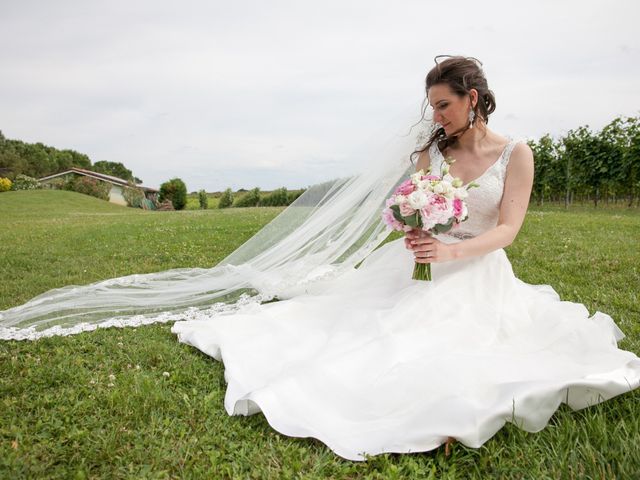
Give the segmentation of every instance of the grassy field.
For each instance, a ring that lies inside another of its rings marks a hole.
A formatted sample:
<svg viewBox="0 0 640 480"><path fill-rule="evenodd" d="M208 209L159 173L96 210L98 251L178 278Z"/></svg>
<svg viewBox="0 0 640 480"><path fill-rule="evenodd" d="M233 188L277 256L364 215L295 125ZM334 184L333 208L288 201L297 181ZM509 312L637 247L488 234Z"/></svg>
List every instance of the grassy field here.
<svg viewBox="0 0 640 480"><path fill-rule="evenodd" d="M155 325L133 329L104 329L71 337L43 339L37 342L0 342L0 478L266 478L390 479L399 478L467 479L504 478L531 479L638 478L640 470L640 394L637 390L575 413L563 404L545 430L531 435L509 423L479 450L455 444L448 459L441 450L417 454L386 454L361 463L342 460L317 440L290 438L276 433L262 416L228 417L222 405L225 390L224 365L177 341L167 325ZM217 209L156 212L125 208L69 191L19 191L0 194L0 310L23 302L47 289L72 284L83 284L110 277L180 267L204 267L214 265L277 214L282 208ZM627 336L620 344L621 348L640 353L640 250L640 213L638 209L577 207L567 212L560 206L532 207L517 241L507 250L517 276L529 283L550 283L565 300L584 302L591 312L600 310L611 314Z"/></svg>

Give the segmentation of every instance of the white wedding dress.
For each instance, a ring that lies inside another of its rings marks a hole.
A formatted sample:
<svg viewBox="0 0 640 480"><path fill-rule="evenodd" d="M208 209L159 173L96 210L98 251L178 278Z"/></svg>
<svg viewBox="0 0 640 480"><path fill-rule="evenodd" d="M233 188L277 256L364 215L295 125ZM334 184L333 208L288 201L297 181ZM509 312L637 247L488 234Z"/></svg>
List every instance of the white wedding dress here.
<svg viewBox="0 0 640 480"><path fill-rule="evenodd" d="M358 267L335 279L313 283L303 294L276 302L246 305L238 311L175 323L171 330L184 342L224 363L227 388L224 405L229 415L250 415L261 411L274 429L291 437L315 437L345 459L357 460L385 452L420 452L435 449L450 436L470 447L480 447L509 420L530 433L543 429L562 401L577 410L640 387L640 357L617 348L617 341L625 337L609 315L597 312L591 317L584 305L560 300L551 286L526 284L515 277L505 251L500 249L480 257L432 264L433 282L411 280L414 259L400 238L377 249ZM512 140L499 158L476 182L481 186L468 192L469 218L453 235L439 235L440 240L455 243L496 226L506 166L516 141ZM443 157L435 145L429 150L433 168L438 172Z"/></svg>

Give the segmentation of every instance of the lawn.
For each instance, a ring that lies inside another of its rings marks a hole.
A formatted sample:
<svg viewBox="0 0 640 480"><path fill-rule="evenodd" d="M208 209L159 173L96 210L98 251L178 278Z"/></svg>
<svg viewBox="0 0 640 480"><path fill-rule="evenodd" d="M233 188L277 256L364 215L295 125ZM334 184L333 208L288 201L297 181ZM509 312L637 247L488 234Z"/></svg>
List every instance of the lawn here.
<svg viewBox="0 0 640 480"><path fill-rule="evenodd" d="M288 438L274 431L260 414L248 417L228 417L222 405L225 389L224 365L177 341L168 324L125 329L104 329L64 338L49 338L34 342L0 342L0 478L291 478L378 479L411 478L455 479L516 478L529 479L638 478L640 462L640 391L636 390L575 413L564 404L540 433L527 433L509 423L478 450L455 444L448 459L442 449L418 454L385 454L360 463L342 460L316 439ZM122 207L69 191L19 191L0 194L0 310L16 305L48 289L73 284L84 284L109 277L181 267L208 267L216 264L283 209L277 208L216 209L157 212ZM579 206L566 211L562 206L532 206L517 241L507 250L517 276L530 283L550 283L565 300L582 302L591 310L610 313L627 336L619 346L640 353L640 249L640 213L637 208Z"/></svg>

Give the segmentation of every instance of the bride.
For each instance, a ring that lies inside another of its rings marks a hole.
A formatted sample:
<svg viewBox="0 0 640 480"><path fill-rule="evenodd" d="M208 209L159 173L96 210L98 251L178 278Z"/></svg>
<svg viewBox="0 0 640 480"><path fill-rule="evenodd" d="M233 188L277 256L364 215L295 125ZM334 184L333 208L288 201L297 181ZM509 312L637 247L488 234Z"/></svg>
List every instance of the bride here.
<svg viewBox="0 0 640 480"><path fill-rule="evenodd" d="M640 385L640 357L616 347L624 335L609 315L597 311L592 317L583 305L561 300L549 285L529 285L516 278L503 248L513 242L525 217L532 184L534 156L526 143L496 134L486 126L496 103L478 61L463 57L451 57L436 64L426 77L426 94L433 111L434 129L417 145L411 136L371 155L371 167L361 175L311 188L273 221L214 268L180 269L111 279L84 286L69 286L47 292L22 305L0 312L0 339L29 339L77 333L98 328L177 320L171 328L179 340L224 363L227 385L224 406L229 416L262 413L273 428L288 436L317 438L341 457L357 461L384 452L425 452L456 440L470 447L480 447L509 421L530 432L542 430L562 402L578 410L635 389ZM456 158L448 175L479 186L468 191L469 218L450 233L432 236L417 230L379 246L387 235L380 216L384 201L409 171L429 168L438 173L446 156ZM412 280L414 262L431 263L433 281ZM407 166L410 151L417 164ZM396 152L402 152L402 161L394 162Z"/></svg>
<svg viewBox="0 0 640 480"><path fill-rule="evenodd" d="M562 301L551 287L530 285L516 278L503 248L513 242L523 222L533 182L533 155L527 144L500 136L486 126L496 105L481 68L472 58L452 57L437 64L426 76L426 90L438 127L420 150L416 167L439 172L445 155L456 158L448 174L479 186L468 191L469 219L450 234L432 236L416 229L372 252L358 268L283 301L255 305L212 318L176 322L172 328L180 340L223 362L228 386L224 404L229 415L250 415L261 411L273 428L288 436L318 438L343 458L357 460L385 452L423 452L454 440L478 448L509 421L532 433L543 429L562 401L577 410L634 389L640 385L640 357L616 347L623 335L610 316L599 312L590 317L584 305ZM414 262L431 262L433 282L411 279Z"/></svg>

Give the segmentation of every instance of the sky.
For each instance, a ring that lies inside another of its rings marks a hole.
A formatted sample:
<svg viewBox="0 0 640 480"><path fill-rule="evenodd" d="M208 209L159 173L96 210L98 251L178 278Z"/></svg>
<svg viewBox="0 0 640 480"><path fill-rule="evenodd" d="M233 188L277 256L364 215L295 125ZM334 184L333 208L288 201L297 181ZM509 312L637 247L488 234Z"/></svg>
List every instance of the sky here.
<svg viewBox="0 0 640 480"><path fill-rule="evenodd" d="M419 121L426 73L433 67L436 54L473 56L481 60L498 107L489 120L489 128L505 136L536 139L547 132L556 137L585 124L597 131L619 115L640 115L640 36L637 32L640 4L637 0L444 1L310 0L161 1L157 0L68 1L0 0L0 129L6 137L87 153L93 162L104 160L123 163L148 186L156 188L171 177L183 178L189 191L249 188L301 188L358 171L367 163L352 153L384 126L412 116Z"/></svg>

